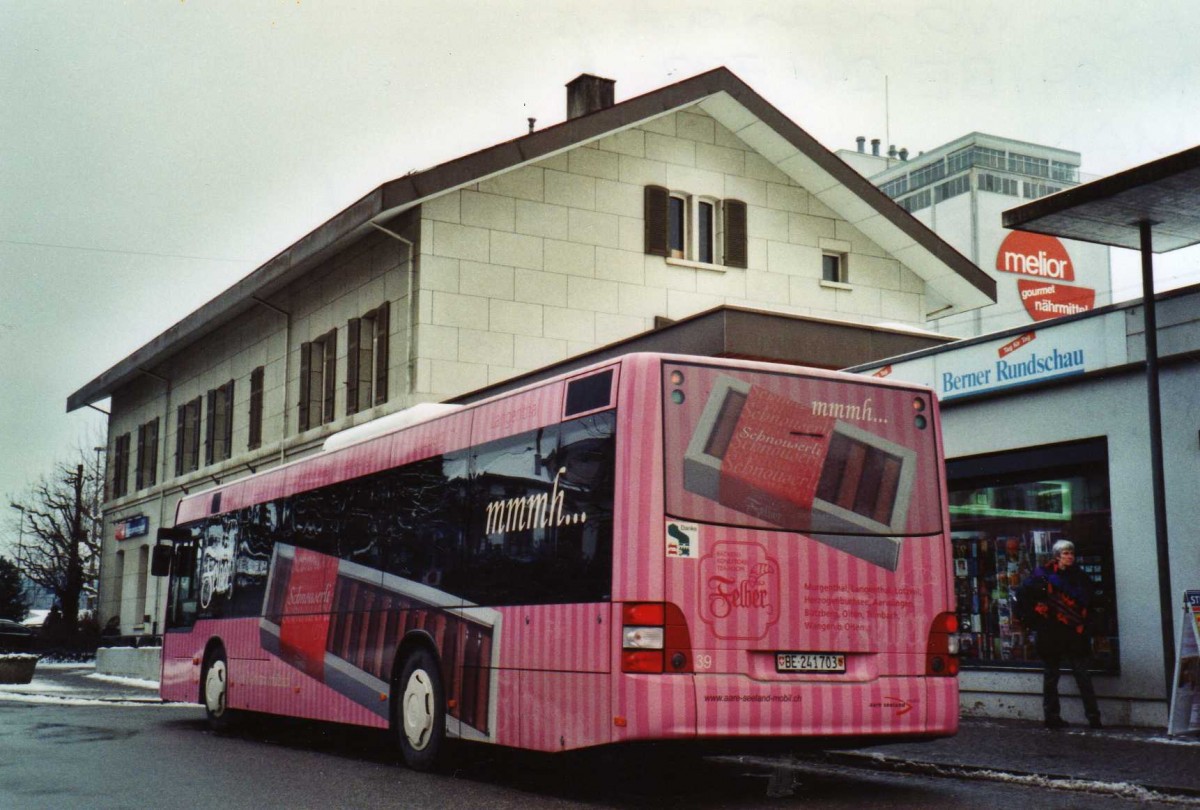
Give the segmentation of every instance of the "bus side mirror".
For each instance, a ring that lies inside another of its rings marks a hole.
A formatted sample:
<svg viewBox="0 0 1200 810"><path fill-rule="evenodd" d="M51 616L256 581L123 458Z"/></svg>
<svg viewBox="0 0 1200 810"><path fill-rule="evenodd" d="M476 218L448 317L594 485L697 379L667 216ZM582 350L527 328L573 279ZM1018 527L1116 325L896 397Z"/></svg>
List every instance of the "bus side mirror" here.
<svg viewBox="0 0 1200 810"><path fill-rule="evenodd" d="M166 545L160 544L154 546L152 551L151 570L152 576L159 577L169 576L170 572L172 560L174 553L173 547Z"/></svg>

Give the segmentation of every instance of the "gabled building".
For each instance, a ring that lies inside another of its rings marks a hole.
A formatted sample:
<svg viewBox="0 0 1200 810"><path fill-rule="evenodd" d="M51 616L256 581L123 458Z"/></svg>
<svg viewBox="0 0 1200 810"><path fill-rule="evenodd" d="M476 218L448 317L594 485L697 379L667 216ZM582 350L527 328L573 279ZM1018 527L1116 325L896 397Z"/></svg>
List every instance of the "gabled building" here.
<svg viewBox="0 0 1200 810"><path fill-rule="evenodd" d="M380 185L218 296L69 396L68 411L111 397L105 539L101 573L101 621L118 614L123 633L157 633L163 601L162 580L148 578L150 539L158 527L170 525L181 494L313 452L330 434L421 402L451 398L572 357L632 345L652 333L654 345L684 351L708 324L730 320L701 314L719 307L775 313L787 327L711 350L840 367L943 343L945 338L921 331L928 317L969 312L996 300L993 280L724 68L616 104L613 81L585 75L568 84L568 121Z"/></svg>

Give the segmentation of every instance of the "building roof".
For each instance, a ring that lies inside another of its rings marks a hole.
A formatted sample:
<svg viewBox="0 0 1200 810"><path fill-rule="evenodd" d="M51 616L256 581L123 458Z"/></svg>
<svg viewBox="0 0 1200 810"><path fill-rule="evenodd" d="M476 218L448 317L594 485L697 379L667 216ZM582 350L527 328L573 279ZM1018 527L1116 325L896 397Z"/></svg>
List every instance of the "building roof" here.
<svg viewBox="0 0 1200 810"><path fill-rule="evenodd" d="M732 358L799 365L836 370L882 358L912 353L954 342L959 339L923 330L900 327L876 326L723 305L691 316L652 331L639 334L450 399L454 403L472 403L503 392L514 390L532 382L634 352L648 352Z"/></svg>
<svg viewBox="0 0 1200 810"><path fill-rule="evenodd" d="M68 397L68 412L104 398L180 350L244 313L392 217L435 197L696 105L925 281L931 291L948 304L941 315L977 308L996 301L995 281L876 188L727 69L718 68L658 90L382 184Z"/></svg>
<svg viewBox="0 0 1200 810"><path fill-rule="evenodd" d="M1051 159L1077 169L1081 163L1080 152L974 131L903 161L892 160L888 167L871 176L872 181L880 185L887 181L908 171L919 169L931 162L943 159L949 155L969 146L981 146L1008 152L1020 150L1029 153L1030 156Z"/></svg>
<svg viewBox="0 0 1200 810"><path fill-rule="evenodd" d="M1140 223L1151 223L1151 250L1158 254L1200 243L1200 145L1181 152L1045 197L1004 212L1003 223L1006 227L1117 247L1140 249Z"/></svg>

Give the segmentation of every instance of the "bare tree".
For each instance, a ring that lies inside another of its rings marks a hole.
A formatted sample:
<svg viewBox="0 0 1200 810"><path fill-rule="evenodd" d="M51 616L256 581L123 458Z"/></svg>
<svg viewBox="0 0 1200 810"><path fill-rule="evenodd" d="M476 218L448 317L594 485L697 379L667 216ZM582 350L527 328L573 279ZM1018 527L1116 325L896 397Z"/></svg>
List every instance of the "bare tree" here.
<svg viewBox="0 0 1200 810"><path fill-rule="evenodd" d="M10 505L21 512L22 525L15 557L19 568L27 579L53 592L62 612L62 622L69 633L77 627L80 609L96 592L96 572L99 564L101 517L98 510L102 500L103 474L98 453L95 457L81 449L76 463L58 463L52 476L44 476L33 485L24 499L14 501Z"/></svg>

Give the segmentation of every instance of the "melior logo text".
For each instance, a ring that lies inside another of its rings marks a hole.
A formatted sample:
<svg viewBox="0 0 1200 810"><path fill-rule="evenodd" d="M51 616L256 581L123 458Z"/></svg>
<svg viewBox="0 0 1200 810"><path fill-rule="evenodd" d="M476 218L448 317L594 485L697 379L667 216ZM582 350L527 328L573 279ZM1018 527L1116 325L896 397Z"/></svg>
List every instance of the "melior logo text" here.
<svg viewBox="0 0 1200 810"><path fill-rule="evenodd" d="M1076 275L1069 256L1063 244L1056 238L1039 234L1017 231L1013 231L1005 239L1000 247L996 261L996 269L1005 272L1061 281L1073 281Z"/></svg>

